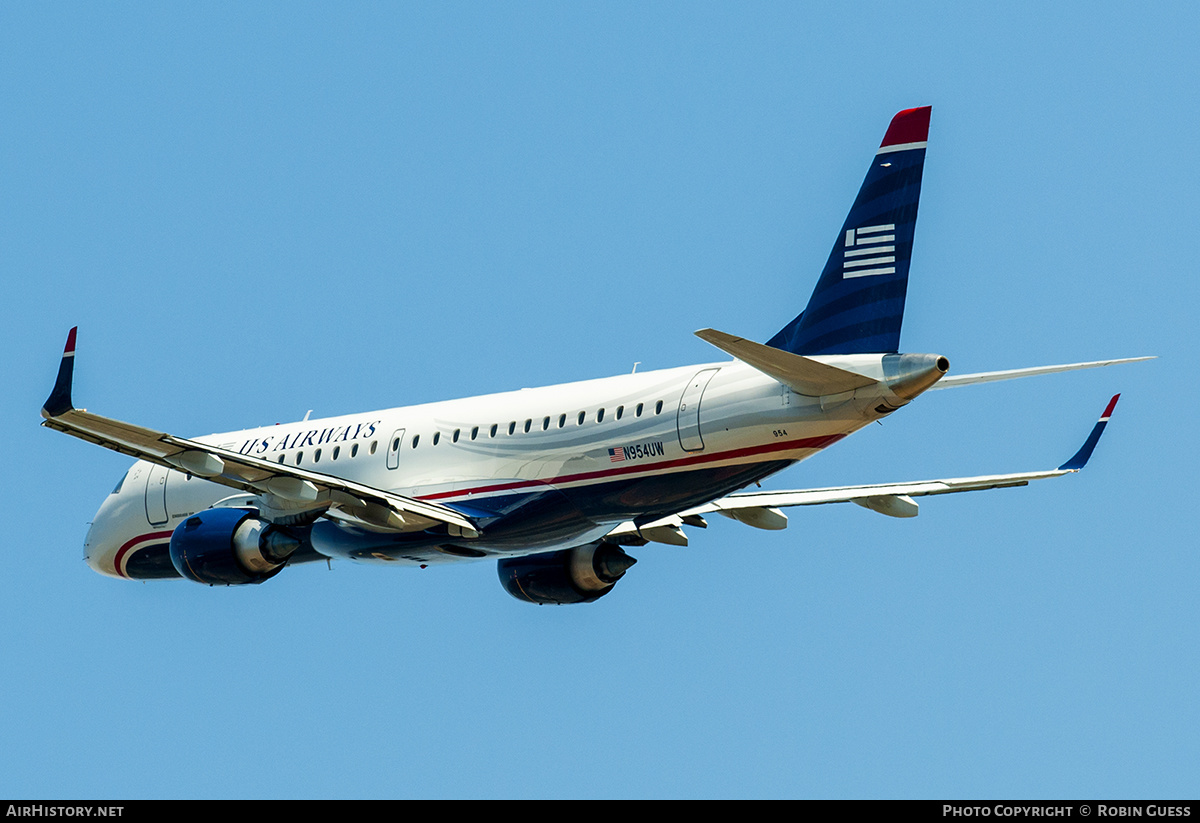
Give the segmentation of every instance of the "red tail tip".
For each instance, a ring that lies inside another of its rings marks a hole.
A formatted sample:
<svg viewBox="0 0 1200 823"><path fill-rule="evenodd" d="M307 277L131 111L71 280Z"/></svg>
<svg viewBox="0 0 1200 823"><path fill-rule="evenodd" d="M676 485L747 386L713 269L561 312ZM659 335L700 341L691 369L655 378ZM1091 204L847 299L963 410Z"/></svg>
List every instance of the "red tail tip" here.
<svg viewBox="0 0 1200 823"><path fill-rule="evenodd" d="M74 353L76 345L76 339L77 327L73 327L69 332L67 342L63 354Z"/></svg>
<svg viewBox="0 0 1200 823"><path fill-rule="evenodd" d="M879 148L896 145L921 142L927 141L931 110L931 106L902 110L894 116Z"/></svg>
<svg viewBox="0 0 1200 823"><path fill-rule="evenodd" d="M1104 418L1110 417L1120 396L1119 393L1112 397L1102 416Z"/></svg>

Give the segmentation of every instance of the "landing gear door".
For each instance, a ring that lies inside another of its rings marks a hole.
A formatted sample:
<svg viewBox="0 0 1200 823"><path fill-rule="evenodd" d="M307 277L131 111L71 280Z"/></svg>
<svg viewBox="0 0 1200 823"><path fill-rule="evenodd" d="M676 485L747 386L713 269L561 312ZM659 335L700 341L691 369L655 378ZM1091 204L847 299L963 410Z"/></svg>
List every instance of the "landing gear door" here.
<svg viewBox="0 0 1200 823"><path fill-rule="evenodd" d="M700 371L692 378L682 396L677 417L677 427L680 444L685 451L693 452L701 451L705 448L700 429L700 408L702 396L709 382L720 369L714 368Z"/></svg>

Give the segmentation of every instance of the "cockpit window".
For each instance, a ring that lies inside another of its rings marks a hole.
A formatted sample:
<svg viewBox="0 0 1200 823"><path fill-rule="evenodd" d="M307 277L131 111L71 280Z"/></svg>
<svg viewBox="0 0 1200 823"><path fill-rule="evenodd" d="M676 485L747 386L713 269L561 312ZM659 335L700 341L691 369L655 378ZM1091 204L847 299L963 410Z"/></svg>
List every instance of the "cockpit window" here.
<svg viewBox="0 0 1200 823"><path fill-rule="evenodd" d="M125 475L123 475L114 488L110 494L115 494L119 493L122 487L125 480L128 476L128 470Z"/></svg>

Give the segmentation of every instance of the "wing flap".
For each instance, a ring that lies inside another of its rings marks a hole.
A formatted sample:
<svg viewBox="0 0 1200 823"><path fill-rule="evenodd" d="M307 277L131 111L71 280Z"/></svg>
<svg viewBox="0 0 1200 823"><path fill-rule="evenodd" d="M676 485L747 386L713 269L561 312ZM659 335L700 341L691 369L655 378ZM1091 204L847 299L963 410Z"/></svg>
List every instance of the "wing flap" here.
<svg viewBox="0 0 1200 823"><path fill-rule="evenodd" d="M914 497L1019 486L1023 486L1034 480L1060 476L1070 471L1057 469L1048 471L883 484L875 484L817 489L734 494L697 508L687 510L686 514L768 507L781 508L844 502L854 502L886 497Z"/></svg>

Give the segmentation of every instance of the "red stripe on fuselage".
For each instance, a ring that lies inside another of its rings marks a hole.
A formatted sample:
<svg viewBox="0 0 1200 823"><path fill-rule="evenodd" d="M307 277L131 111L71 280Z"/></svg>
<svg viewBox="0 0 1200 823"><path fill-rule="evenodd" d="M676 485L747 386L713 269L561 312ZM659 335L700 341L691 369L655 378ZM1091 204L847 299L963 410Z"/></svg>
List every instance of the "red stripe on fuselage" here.
<svg viewBox="0 0 1200 823"><path fill-rule="evenodd" d="M619 467L560 476L544 480L516 481L419 496L423 500L434 500L505 491L517 489L608 478L637 473L654 472L675 468L776 452L800 449L822 449L844 438L846 434L839 433L830 435L769 443L764 445L708 454L692 455L663 462Z"/></svg>
<svg viewBox="0 0 1200 823"><path fill-rule="evenodd" d="M114 570L121 578L130 579L123 569L124 557L128 553L138 544L152 540L157 540L165 538L169 539L172 534L172 531L157 532L141 535L130 540L123 544L114 557Z"/></svg>

